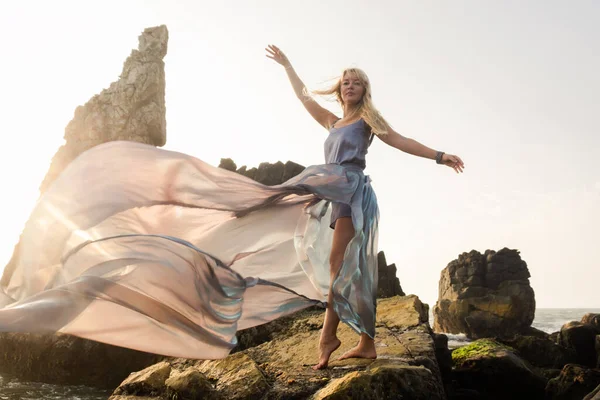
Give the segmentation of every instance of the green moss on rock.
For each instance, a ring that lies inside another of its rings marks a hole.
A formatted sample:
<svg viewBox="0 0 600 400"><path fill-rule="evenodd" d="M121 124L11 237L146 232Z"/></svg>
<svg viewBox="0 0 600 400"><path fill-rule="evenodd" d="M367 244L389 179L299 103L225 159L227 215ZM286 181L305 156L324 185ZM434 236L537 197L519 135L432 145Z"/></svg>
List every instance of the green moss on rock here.
<svg viewBox="0 0 600 400"><path fill-rule="evenodd" d="M513 352L515 350L492 339L481 339L476 341L475 341L466 346L455 349L452 353L452 360L454 365L460 365L468 359L486 357L492 357L500 350L507 350Z"/></svg>

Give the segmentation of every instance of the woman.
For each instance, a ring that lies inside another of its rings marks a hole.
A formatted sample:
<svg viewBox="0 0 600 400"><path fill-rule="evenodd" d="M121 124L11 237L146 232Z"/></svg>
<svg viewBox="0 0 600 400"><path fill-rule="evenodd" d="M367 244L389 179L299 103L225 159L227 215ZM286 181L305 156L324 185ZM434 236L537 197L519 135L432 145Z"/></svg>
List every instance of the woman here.
<svg viewBox="0 0 600 400"><path fill-rule="evenodd" d="M237 173L211 166L191 156L139 143L121 141L105 143L88 150L72 161L38 200L23 231L18 249L0 281L0 331L25 332L60 332L128 348L175 357L214 359L226 357L237 344L236 332L315 305L328 306L321 344L321 357L317 368L324 368L332 351L340 344L334 334L340 319L361 335L361 343L345 357L374 357L375 301L377 278L377 202L361 163L363 154L354 150L355 163L333 162L312 166L280 185L266 186ZM340 95L345 105L345 117L339 121L303 94L303 86L284 56L273 46L270 55L286 67L298 94L302 96L307 109L326 127L332 129L328 146L330 155L353 153L353 148L337 151L335 136L367 126L387 143L417 154L433 157L435 152L394 133L371 106L367 78L345 75ZM456 157L447 155L437 159L460 171L463 163Z"/></svg>
<svg viewBox="0 0 600 400"><path fill-rule="evenodd" d="M319 94L334 94L343 109L343 118L339 118L321 106L307 94L306 87L296 73L287 57L277 46L269 45L267 49L267 56L284 67L295 92L311 116L330 133L325 145L326 163L353 164L365 169L365 156L373 134L389 145L410 154L433 159L454 169L457 173L462 172L464 165L461 159L454 155L437 152L412 139L405 138L393 130L372 104L371 89L368 78L364 72L355 68L345 70L337 83L331 89L315 92ZM355 234L350 207L345 204L333 203L332 225L335 229L330 257L330 280L334 281L343 262L346 247ZM330 300L327 304L326 314L319 345L319 363L312 368L319 369L327 367L330 356L341 344L336 334L340 320L334 308L334 302ZM373 337L362 331L358 345L344 354L338 359L353 358L376 358L376 351ZM330 287L328 299L333 299L333 293Z"/></svg>

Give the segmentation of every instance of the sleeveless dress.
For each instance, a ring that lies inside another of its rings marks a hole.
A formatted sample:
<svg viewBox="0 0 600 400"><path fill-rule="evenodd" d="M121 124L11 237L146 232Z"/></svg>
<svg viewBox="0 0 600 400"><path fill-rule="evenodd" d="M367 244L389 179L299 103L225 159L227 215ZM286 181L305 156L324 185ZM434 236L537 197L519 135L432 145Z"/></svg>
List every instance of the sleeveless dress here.
<svg viewBox="0 0 600 400"><path fill-rule="evenodd" d="M109 142L90 149L73 161L38 200L23 231L19 248L0 283L0 331L21 332L60 332L128 348L175 357L213 359L226 357L237 343L236 332L317 305L325 306L330 300L340 319L359 333L375 336L378 204L361 160L366 152L358 135L362 121L355 125L332 130L326 142L327 164L311 166L281 185L266 186L237 173L211 166L189 155L132 142ZM329 256L332 240L332 203L343 206L344 215L349 211L356 231L346 250L340 273L330 283ZM330 284L334 298L327 298Z"/></svg>
<svg viewBox="0 0 600 400"><path fill-rule="evenodd" d="M364 170L366 166L366 155L371 141L373 137L369 137L369 131L363 119L359 119L358 121L340 128L335 128L335 122L330 131L329 135L325 143L325 163L346 164L353 164L358 166ZM334 229L336 220L341 217L351 217L351 210L349 205L337 202L333 204L330 228Z"/></svg>

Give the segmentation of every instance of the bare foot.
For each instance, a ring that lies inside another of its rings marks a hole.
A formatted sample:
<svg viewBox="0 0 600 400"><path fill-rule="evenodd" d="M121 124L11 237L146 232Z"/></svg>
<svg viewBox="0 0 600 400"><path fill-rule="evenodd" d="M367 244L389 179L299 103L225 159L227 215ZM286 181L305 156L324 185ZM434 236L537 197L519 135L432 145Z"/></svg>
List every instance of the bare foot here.
<svg viewBox="0 0 600 400"><path fill-rule="evenodd" d="M376 359L377 357L376 349L374 345L369 345L365 346L360 344L355 347L351 349L338 358L337 360L342 360L350 358L355 358Z"/></svg>
<svg viewBox="0 0 600 400"><path fill-rule="evenodd" d="M319 359L319 363L311 367L315 370L319 370L322 369L327 368L330 357L333 352L341 345L341 341L337 338L333 338L333 339L319 343L319 351L320 355Z"/></svg>

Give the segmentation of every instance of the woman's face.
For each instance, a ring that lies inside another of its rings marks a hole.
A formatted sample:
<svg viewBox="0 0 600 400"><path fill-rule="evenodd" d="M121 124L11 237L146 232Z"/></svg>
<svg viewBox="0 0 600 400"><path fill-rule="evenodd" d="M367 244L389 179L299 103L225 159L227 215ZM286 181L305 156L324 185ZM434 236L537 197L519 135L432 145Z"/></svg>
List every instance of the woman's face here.
<svg viewBox="0 0 600 400"><path fill-rule="evenodd" d="M348 73L343 76L340 88L341 94L342 99L344 104L351 105L358 104L361 100L365 92L365 88L362 82L356 74L352 73Z"/></svg>

